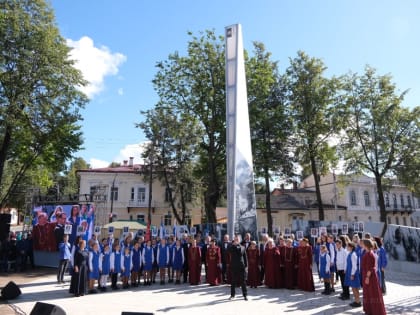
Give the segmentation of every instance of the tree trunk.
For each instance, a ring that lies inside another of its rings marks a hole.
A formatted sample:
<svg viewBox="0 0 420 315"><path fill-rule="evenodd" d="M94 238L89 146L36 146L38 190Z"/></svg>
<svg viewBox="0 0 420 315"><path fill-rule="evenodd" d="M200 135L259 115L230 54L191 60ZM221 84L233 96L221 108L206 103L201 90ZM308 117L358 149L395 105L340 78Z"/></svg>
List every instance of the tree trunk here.
<svg viewBox="0 0 420 315"><path fill-rule="evenodd" d="M2 186L2 182L4 170L5 163L7 158L7 154L11 143L11 129L8 125L5 130L2 145L0 149L0 187Z"/></svg>
<svg viewBox="0 0 420 315"><path fill-rule="evenodd" d="M311 163L311 167L314 178L315 186L316 190L316 194L319 212L319 221L324 221L325 217L324 215L324 211L320 189L316 163L315 158L311 153L310 159Z"/></svg>
<svg viewBox="0 0 420 315"><path fill-rule="evenodd" d="M271 209L271 199L270 182L270 178L269 173L267 168L265 168L264 171L265 182L266 188L265 193L266 201L266 205L267 225L267 231L269 236L272 237L273 235L273 221Z"/></svg>
<svg viewBox="0 0 420 315"><path fill-rule="evenodd" d="M382 185L382 178L379 174L375 173L375 178L377 190L379 207L380 213L380 222L384 223L384 224L381 237L382 236L383 237L386 231L387 227L387 216L385 203Z"/></svg>
<svg viewBox="0 0 420 315"><path fill-rule="evenodd" d="M185 217L180 217L178 212L175 206L172 194L171 188L169 184L167 172L165 167L163 170L163 172L165 181L166 191L168 191L170 192L168 196L169 197L169 201L172 209L173 215L174 213L175 218L179 224L183 224L185 223L184 221Z"/></svg>

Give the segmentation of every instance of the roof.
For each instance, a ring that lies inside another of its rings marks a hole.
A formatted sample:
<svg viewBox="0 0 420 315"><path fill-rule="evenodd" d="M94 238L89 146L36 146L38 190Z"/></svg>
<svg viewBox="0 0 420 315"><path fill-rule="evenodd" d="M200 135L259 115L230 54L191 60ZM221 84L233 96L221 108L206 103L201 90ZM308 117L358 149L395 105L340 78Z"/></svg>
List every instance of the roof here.
<svg viewBox="0 0 420 315"><path fill-rule="evenodd" d="M114 167L97 168L89 169L82 169L77 171L77 172L86 173L137 173L145 170L146 166L142 164L134 164L132 165L122 165Z"/></svg>
<svg viewBox="0 0 420 315"><path fill-rule="evenodd" d="M129 227L129 230L135 230L146 229L147 227L146 225L142 224L137 221L116 221L107 224L102 227L108 229L111 226L115 228L113 229L123 229L123 227Z"/></svg>
<svg viewBox="0 0 420 315"><path fill-rule="evenodd" d="M283 194L281 195L272 195L270 196L271 208L273 210L309 210L309 208L305 205L297 200L292 196L287 194ZM264 209L265 207L265 195L259 195L255 197L257 198L257 200L264 203ZM258 207L256 208L262 208L260 207L256 206ZM258 206L258 201L257 204Z"/></svg>

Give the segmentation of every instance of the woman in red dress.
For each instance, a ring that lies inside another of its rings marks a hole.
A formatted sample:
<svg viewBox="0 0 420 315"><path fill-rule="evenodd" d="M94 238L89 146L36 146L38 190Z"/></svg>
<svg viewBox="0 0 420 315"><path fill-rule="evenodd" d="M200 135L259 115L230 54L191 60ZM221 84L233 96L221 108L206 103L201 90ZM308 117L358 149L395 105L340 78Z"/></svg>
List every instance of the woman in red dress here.
<svg viewBox="0 0 420 315"><path fill-rule="evenodd" d="M247 250L248 266L248 274L247 283L251 288L255 288L261 284L260 267L261 269L260 262L260 257L259 250L256 245L256 241L251 241L251 242Z"/></svg>
<svg viewBox="0 0 420 315"><path fill-rule="evenodd" d="M221 280L221 255L220 248L216 246L214 238L210 243L210 247L207 249L206 254L207 277L207 282L212 286L220 284Z"/></svg>
<svg viewBox="0 0 420 315"><path fill-rule="evenodd" d="M363 294L363 309L366 314L371 315L385 315L386 313L381 289L379 283L376 270L376 259L372 251L373 247L373 242L369 239L364 239L363 243L365 250L365 252L362 258L361 268L362 272Z"/></svg>
<svg viewBox="0 0 420 315"><path fill-rule="evenodd" d="M296 278L297 260L297 252L294 247L293 249L292 242L292 238L291 240L290 238L286 240L286 243L284 255L284 261L285 283L285 287L288 289L295 289Z"/></svg>
<svg viewBox="0 0 420 315"><path fill-rule="evenodd" d="M300 290L311 292L315 290L313 277L312 270L312 249L309 243L308 239L304 238L301 241L299 246L297 250L298 252L298 268L297 283Z"/></svg>
<svg viewBox="0 0 420 315"><path fill-rule="evenodd" d="M267 246L264 251L264 257L265 285L270 288L275 288L279 285L277 285L276 276L277 271L275 271L279 268L278 263L279 259L278 258L279 254L278 250L276 246L274 246L274 241L270 238L267 243Z"/></svg>
<svg viewBox="0 0 420 315"><path fill-rule="evenodd" d="M198 247L195 239L194 239L191 246L188 251L188 258L189 276L190 284L193 285L197 285L200 283L201 273L201 252L200 247Z"/></svg>

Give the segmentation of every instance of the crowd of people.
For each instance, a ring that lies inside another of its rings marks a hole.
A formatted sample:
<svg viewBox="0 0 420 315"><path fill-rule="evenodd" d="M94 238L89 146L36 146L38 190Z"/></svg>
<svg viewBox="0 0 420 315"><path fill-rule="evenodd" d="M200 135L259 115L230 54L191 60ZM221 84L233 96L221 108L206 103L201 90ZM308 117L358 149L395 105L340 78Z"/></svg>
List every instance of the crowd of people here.
<svg viewBox="0 0 420 315"><path fill-rule="evenodd" d="M185 234L179 239L172 236L165 238L153 237L147 240L142 236L134 237L130 233L123 240L115 239L111 236L100 241L94 236L88 241L78 237L72 245L68 242L68 236L64 236L64 241L59 244L60 260L57 282L62 282L66 264L69 263L71 272L70 292L77 296L100 291L124 289L129 287L148 286L158 283L163 286L168 283L197 285L201 283L207 283L212 286L223 284L231 284L231 298L235 297L235 286L241 287L244 299L247 300L247 287L256 288L262 285L274 289L301 290L311 292L315 291L312 265L316 264L320 281L324 283L323 295L335 295L335 284L339 281L341 285L341 293L338 297L344 301L350 299L350 287L354 301L350 303L350 307L362 307L366 314L386 314L382 296L386 292L385 279L386 255L380 238L373 238L367 233L362 241L356 233L351 241L347 235L337 237L330 235L321 235L312 246L308 239L295 240L293 236L287 238L279 237L276 241L264 234L260 243L251 239L251 235L247 233L242 241L238 235L231 241L228 234L219 242L212 236L201 237L199 233L195 236ZM201 276L203 268L205 276Z"/></svg>
<svg viewBox="0 0 420 315"><path fill-rule="evenodd" d="M18 233L10 232L5 240L0 240L0 272L19 272L24 271L28 268L28 264L34 269L33 241L31 233Z"/></svg>

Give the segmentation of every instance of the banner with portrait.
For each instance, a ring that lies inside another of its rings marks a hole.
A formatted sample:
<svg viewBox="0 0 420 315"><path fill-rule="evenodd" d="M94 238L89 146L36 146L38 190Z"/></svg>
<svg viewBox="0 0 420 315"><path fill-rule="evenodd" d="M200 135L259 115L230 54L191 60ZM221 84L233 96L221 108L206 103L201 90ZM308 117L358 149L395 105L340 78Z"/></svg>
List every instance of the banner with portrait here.
<svg viewBox="0 0 420 315"><path fill-rule="evenodd" d="M95 216L95 209L94 204L76 204L74 205L47 205L39 206L33 209L32 233L33 239L33 246L35 250L52 252L58 250L58 244L62 241L64 234L68 234L70 244L73 244L77 236L79 236L87 242L92 237L94 228Z"/></svg>

